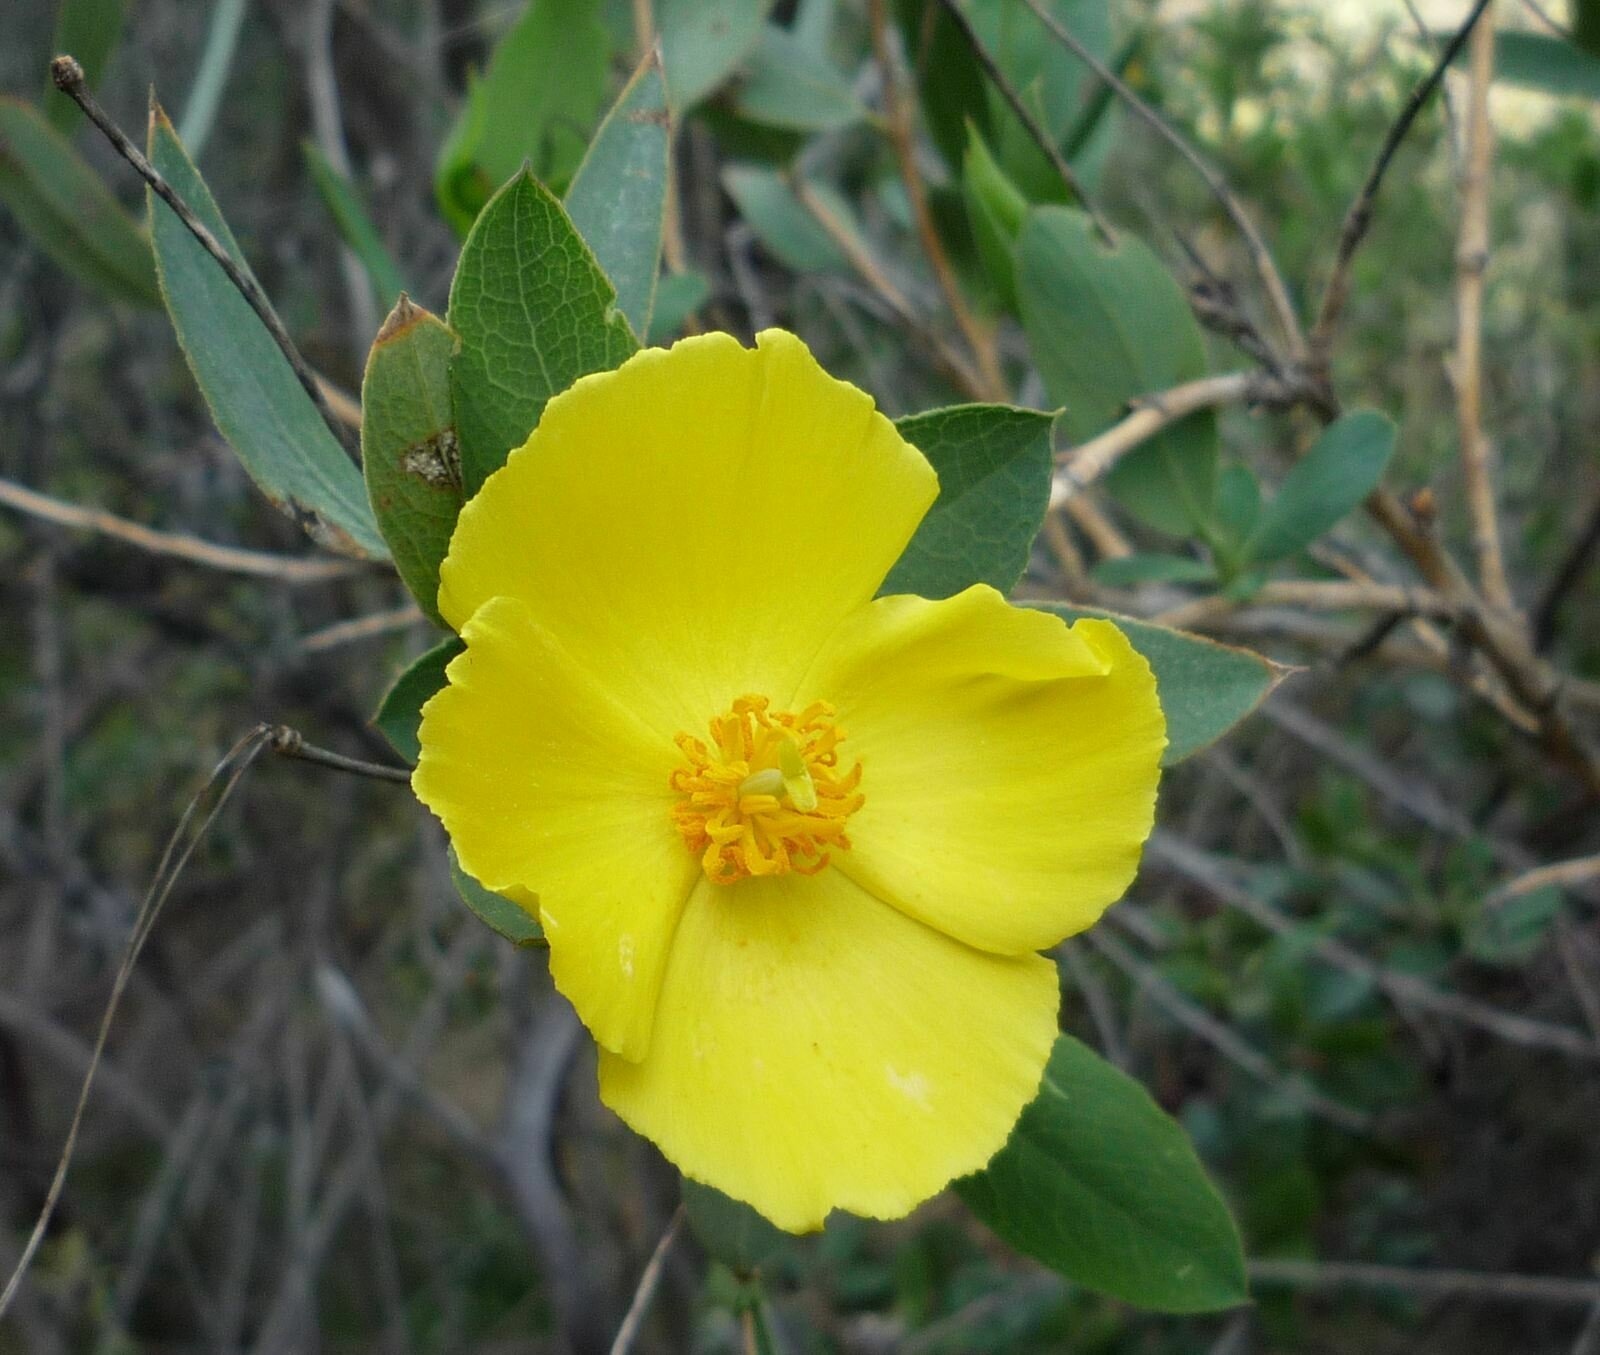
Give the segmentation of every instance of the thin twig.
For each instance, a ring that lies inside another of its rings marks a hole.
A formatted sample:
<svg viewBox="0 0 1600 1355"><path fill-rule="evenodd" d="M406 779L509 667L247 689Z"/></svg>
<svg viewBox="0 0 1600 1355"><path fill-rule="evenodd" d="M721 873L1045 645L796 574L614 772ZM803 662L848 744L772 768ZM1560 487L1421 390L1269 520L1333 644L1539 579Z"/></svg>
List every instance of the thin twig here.
<svg viewBox="0 0 1600 1355"><path fill-rule="evenodd" d="M1246 607L1291 606L1317 611L1373 610L1400 616L1424 616L1451 620L1458 612L1453 603L1430 590L1399 585L1338 580L1284 580L1267 582L1248 597L1233 598L1217 593L1161 612L1152 618L1160 624L1181 629L1202 626L1218 616Z"/></svg>
<svg viewBox="0 0 1600 1355"><path fill-rule="evenodd" d="M626 1314L610 1349L610 1355L627 1355L631 1348L648 1310L661 1276L666 1259L682 1228L686 1217L684 1205L680 1204L674 1212L668 1225L653 1251L644 1269Z"/></svg>
<svg viewBox="0 0 1600 1355"><path fill-rule="evenodd" d="M415 605L409 603L402 606L336 623L306 635L300 642L300 650L304 653L324 652L347 644L374 638L408 628L423 620L423 614Z"/></svg>
<svg viewBox="0 0 1600 1355"><path fill-rule="evenodd" d="M1440 53L1428 75L1413 90L1399 116L1391 126L1378 155L1343 222L1334 263L1310 338L1310 356L1313 369L1325 376L1329 366L1333 337L1347 300L1353 259L1370 226L1376 195L1395 154L1428 99L1471 34L1491 0L1477 0L1472 10Z"/></svg>
<svg viewBox="0 0 1600 1355"><path fill-rule="evenodd" d="M1600 1280L1442 1269L1416 1269L1364 1263L1268 1259L1249 1262L1250 1279L1255 1283L1303 1288L1337 1288L1350 1287L1442 1295L1451 1294L1562 1305L1600 1304Z"/></svg>
<svg viewBox="0 0 1600 1355"><path fill-rule="evenodd" d="M1547 864L1527 870L1494 890L1485 901L1484 908L1493 908L1548 886L1570 887L1589 883L1600 878L1600 854Z"/></svg>
<svg viewBox="0 0 1600 1355"><path fill-rule="evenodd" d="M0 479L0 503L32 517L73 528L98 532L157 555L177 558L222 571L271 578L290 584L319 583L349 577L364 570L357 562L279 555L214 544L186 534L164 532L138 524L103 511L62 502L5 479Z"/></svg>
<svg viewBox="0 0 1600 1355"><path fill-rule="evenodd" d="M988 400L1003 401L1009 392L1000 368L994 334L979 322L968 305L933 218L917 159L911 106L902 87L890 38L887 0L870 0L870 21L872 45L882 87L888 133L911 208L921 246L953 316L970 349Z"/></svg>
<svg viewBox="0 0 1600 1355"><path fill-rule="evenodd" d="M1490 461L1490 448L1482 424L1482 323L1485 276L1489 255L1489 187L1494 139L1488 113L1494 58L1493 0L1489 2L1482 21L1473 29L1470 44L1466 161L1463 177L1461 219L1456 258L1458 339L1454 365L1459 443L1480 586L1489 605L1509 609L1513 604L1502 550Z"/></svg>
<svg viewBox="0 0 1600 1355"><path fill-rule="evenodd" d="M1050 505L1057 508L1107 473L1119 459L1176 422L1199 410L1246 399L1259 384L1258 374L1238 372L1203 378L1135 399L1133 412L1104 432L1060 454L1065 462L1056 473L1051 488Z"/></svg>
<svg viewBox="0 0 1600 1355"><path fill-rule="evenodd" d="M283 756L373 779L409 784L413 773L408 769L384 765L352 758L306 743L298 731L284 725L272 726L264 725L260 727L271 751Z"/></svg>
<svg viewBox="0 0 1600 1355"><path fill-rule="evenodd" d="M74 100L120 154L168 206L223 271L266 328L337 441L355 459L358 452L345 424L333 413L323 395L318 378L300 354L259 285L243 270L181 197L145 157L87 89L83 69L71 55L59 55L51 61L51 76L57 88Z"/></svg>
<svg viewBox="0 0 1600 1355"><path fill-rule="evenodd" d="M1089 49L1038 0L1024 0L1039 22L1080 60L1130 108L1187 161L1202 178L1244 240L1292 358L1302 359L1306 350L1295 310L1283 277L1256 226L1226 182L1197 149Z"/></svg>
<svg viewBox="0 0 1600 1355"><path fill-rule="evenodd" d="M192 855L258 755L267 746L268 730L259 726L239 740L222 759L184 811L161 856L149 888L136 915L116 973L54 1175L32 1232L0 1296L0 1319L6 1314L48 1229L60 1199L73 1158L88 1101L109 1034L136 963L169 895ZM193 833L188 830L199 814L207 793L221 781L221 787Z"/></svg>
<svg viewBox="0 0 1600 1355"><path fill-rule="evenodd" d="M1039 150L1043 153L1081 208L1089 215L1102 238L1108 242L1115 242L1115 232L1092 196L1088 192L1048 132L1038 121L987 49L962 8L961 0L943 0L946 11L961 30L971 50L990 80L1002 95Z"/></svg>

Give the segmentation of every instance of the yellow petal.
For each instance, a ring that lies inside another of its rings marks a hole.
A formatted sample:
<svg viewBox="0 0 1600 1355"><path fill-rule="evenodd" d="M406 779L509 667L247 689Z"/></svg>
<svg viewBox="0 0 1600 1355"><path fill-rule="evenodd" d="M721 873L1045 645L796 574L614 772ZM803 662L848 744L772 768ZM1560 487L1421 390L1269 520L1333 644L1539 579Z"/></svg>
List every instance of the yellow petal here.
<svg viewBox="0 0 1600 1355"><path fill-rule="evenodd" d="M616 371L587 377L547 405L537 430L462 512L441 573L440 608L457 627L490 596L515 595L630 710L669 740L681 729L701 733L707 720L743 692L763 692L782 706L826 637L842 618L873 595L938 491L934 472L861 391L824 373L800 339L769 330L748 350L726 334L710 334L637 354Z"/></svg>
<svg viewBox="0 0 1600 1355"><path fill-rule="evenodd" d="M1046 613L1012 607L988 587L975 587L943 602L890 596L861 609L841 627L803 684L799 699L833 701L849 758L861 761L864 802L849 822L852 850L835 855L834 865L879 897L969 945L1006 954L1041 949L1090 926L1130 885L1152 822L1165 727L1150 667L1110 621L1083 619L1070 627Z"/></svg>
<svg viewBox="0 0 1600 1355"><path fill-rule="evenodd" d="M468 649L448 666L448 683L423 709L420 758L412 783L417 795L443 820L465 871L526 907L535 899L549 945L553 978L602 1045L639 1058L646 1048L672 933L699 869L671 824L668 778L677 752L625 710L514 599L496 598L479 608L461 630Z"/></svg>
<svg viewBox="0 0 1600 1355"><path fill-rule="evenodd" d="M683 915L666 975L650 1053L640 1064L601 1054L601 1098L637 1131L652 1139L685 1174L750 1204L779 1226L795 1232L819 1229L831 1208L877 1218L900 1217L959 1175L981 1168L1002 1145L1021 1110L1034 1096L1057 1029L1058 988L1054 967L1040 956L998 957L963 946L870 897L834 869L811 878L794 875L697 887Z"/></svg>

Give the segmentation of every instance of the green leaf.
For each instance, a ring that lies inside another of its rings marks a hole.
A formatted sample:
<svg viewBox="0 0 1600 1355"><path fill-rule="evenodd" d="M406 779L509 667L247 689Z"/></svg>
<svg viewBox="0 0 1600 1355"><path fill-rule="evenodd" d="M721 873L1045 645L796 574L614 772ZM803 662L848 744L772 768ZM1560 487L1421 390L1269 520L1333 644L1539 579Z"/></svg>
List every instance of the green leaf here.
<svg viewBox="0 0 1600 1355"><path fill-rule="evenodd" d="M450 661L465 650L464 643L452 635L418 657L400 673L382 699L372 719L373 724L407 762L415 763L420 756L418 736L422 705L446 683L446 669Z"/></svg>
<svg viewBox="0 0 1600 1355"><path fill-rule="evenodd" d="M672 104L680 115L717 88L759 41L772 0L656 0L654 16Z"/></svg>
<svg viewBox="0 0 1600 1355"><path fill-rule="evenodd" d="M1270 563L1308 546L1364 500L1377 485L1394 451L1396 428L1389 419L1373 410L1348 413L1326 428L1303 457L1290 469L1246 545L1250 558Z"/></svg>
<svg viewBox="0 0 1600 1355"><path fill-rule="evenodd" d="M939 495L882 585L881 593L912 593L938 600L981 582L1007 593L1021 577L1048 504L1052 466L1050 414L1003 405L971 404L938 409L896 421L899 434L928 457L939 477Z"/></svg>
<svg viewBox="0 0 1600 1355"><path fill-rule="evenodd" d="M441 207L459 230L467 227L495 190L526 163L542 181L565 186L584 155L588 132L605 98L610 39L600 16L601 0L532 0L494 48L486 72L469 84L467 101L440 154L435 187Z"/></svg>
<svg viewBox="0 0 1600 1355"><path fill-rule="evenodd" d="M337 172L313 142L307 141L301 145L318 195L334 220L342 239L361 262L377 300L386 309L393 307L407 287L398 267L383 241L354 185Z"/></svg>
<svg viewBox="0 0 1600 1355"><path fill-rule="evenodd" d="M690 269L681 273L661 275L658 283L647 343L653 346L665 344L680 334L688 317L706 301L710 294L710 284L705 275L697 270Z"/></svg>
<svg viewBox="0 0 1600 1355"><path fill-rule="evenodd" d="M969 122L967 151L962 166L962 192L980 260L1005 309L1012 312L1017 310L1015 245L1028 209L1028 202L995 161L977 127Z"/></svg>
<svg viewBox="0 0 1600 1355"><path fill-rule="evenodd" d="M450 395L450 363L457 344L456 336L435 316L412 303L403 293L378 334L369 355L362 387L362 461L371 506L402 580L427 615L439 625L445 624L437 608L439 569L464 500L459 449Z"/></svg>
<svg viewBox="0 0 1600 1355"><path fill-rule="evenodd" d="M956 1189L972 1210L1007 1242L1079 1284L1147 1309L1170 1312L1213 1311L1237 1306L1248 1300L1245 1265L1238 1230L1182 1129L1154 1103L1141 1086L1068 1035L1057 1038L1037 1099L1026 1108L1006 1145L984 1171L956 1182Z"/></svg>
<svg viewBox="0 0 1600 1355"><path fill-rule="evenodd" d="M1593 56L1600 57L1600 0L1574 0L1572 18L1573 22L1572 39L1577 46Z"/></svg>
<svg viewBox="0 0 1600 1355"><path fill-rule="evenodd" d="M722 183L740 212L768 250L780 262L798 273L851 271L843 252L797 197L784 175L755 165L728 164L722 169ZM825 184L808 185L840 222L855 230L853 211L842 196Z"/></svg>
<svg viewBox="0 0 1600 1355"><path fill-rule="evenodd" d="M851 83L824 53L788 29L770 23L765 26L751 55L734 100L737 111L752 121L803 132L832 132L862 119L867 111L854 94Z"/></svg>
<svg viewBox="0 0 1600 1355"><path fill-rule="evenodd" d="M788 1241L788 1236L750 1206L725 1195L715 1189L684 1177L680 1183L688 1224L707 1253L740 1275L752 1274Z"/></svg>
<svg viewBox="0 0 1600 1355"><path fill-rule="evenodd" d="M1465 937L1468 952L1476 959L1490 964L1516 966L1526 964L1542 948L1550 928L1562 911L1564 900L1562 890L1553 883L1504 900L1492 900L1480 907L1471 919Z"/></svg>
<svg viewBox="0 0 1600 1355"><path fill-rule="evenodd" d="M568 214L616 290L617 304L638 336L648 334L656 290L662 240L668 170L670 123L660 61L653 50L626 84L596 134L565 198Z"/></svg>
<svg viewBox="0 0 1600 1355"><path fill-rule="evenodd" d="M1527 86L1555 96L1576 96L1600 101L1600 55L1553 35L1521 31L1502 31L1496 34L1495 78L1508 83Z"/></svg>
<svg viewBox="0 0 1600 1355"><path fill-rule="evenodd" d="M1218 479L1215 524L1220 536L1233 548L1240 549L1255 530L1260 519L1262 504L1260 481L1248 467L1236 464L1224 467Z"/></svg>
<svg viewBox="0 0 1600 1355"><path fill-rule="evenodd" d="M125 0L60 0L51 54L71 54L83 69L88 87L93 88L99 84L105 68L120 38L125 16ZM56 88L52 79L46 76L43 108L51 125L69 135L80 123L82 115L73 100Z"/></svg>
<svg viewBox="0 0 1600 1355"><path fill-rule="evenodd" d="M1099 609L1050 604L1043 607L1069 621L1088 615L1112 619L1150 664L1157 680L1158 696L1167 722L1168 744L1161 765L1172 766L1219 739L1241 720L1250 714L1290 671L1251 651L1219 644L1204 637L1130 618Z"/></svg>
<svg viewBox="0 0 1600 1355"><path fill-rule="evenodd" d="M68 140L30 105L15 98L0 96L0 198L35 243L72 276L112 297L154 307L160 303L148 238Z"/></svg>
<svg viewBox="0 0 1600 1355"><path fill-rule="evenodd" d="M941 3L928 4L926 0L897 0L896 15L916 82L929 134L951 169L960 169L966 152L969 124L986 136L990 130L988 88L985 75L961 29Z"/></svg>
<svg viewBox="0 0 1600 1355"><path fill-rule="evenodd" d="M1188 583L1205 583L1215 581L1216 571L1210 563L1189 557L1169 554L1136 552L1127 556L1107 558L1098 562L1092 571L1095 581L1114 587L1127 587L1149 582Z"/></svg>
<svg viewBox="0 0 1600 1355"><path fill-rule="evenodd" d="M547 943L538 918L510 899L486 888L462 869L452 848L449 853L449 862L452 879L460 898L478 918L505 939L519 946L541 946Z"/></svg>
<svg viewBox="0 0 1600 1355"><path fill-rule="evenodd" d="M622 314L616 309L614 291L559 202L525 170L504 186L483 210L464 244L451 289L447 321L461 343L451 370L451 384L465 488L469 498L534 428L547 401L583 375L616 367L638 347Z"/></svg>
<svg viewBox="0 0 1600 1355"><path fill-rule="evenodd" d="M369 504L362 476L322 418L267 329L223 271L166 204L149 191L150 229L163 296L181 347L217 425L259 487L278 506L297 518L322 545L349 554L383 558L387 555ZM244 258L208 190L160 107L151 107L148 155L154 165L242 268Z"/></svg>
<svg viewBox="0 0 1600 1355"><path fill-rule="evenodd" d="M1070 208L1048 207L1031 210L1018 243L1017 286L1023 323L1033 356L1052 401L1065 406L1061 428L1075 444L1102 431L1122 416L1131 400L1201 376L1207 367L1202 336L1183 292L1152 251L1125 232L1114 247L1099 240L1088 217ZM1129 510L1153 528L1177 536L1187 536L1211 519L1216 496L1217 442L1214 415L1205 409L1165 430L1117 463L1107 480L1108 488Z"/></svg>

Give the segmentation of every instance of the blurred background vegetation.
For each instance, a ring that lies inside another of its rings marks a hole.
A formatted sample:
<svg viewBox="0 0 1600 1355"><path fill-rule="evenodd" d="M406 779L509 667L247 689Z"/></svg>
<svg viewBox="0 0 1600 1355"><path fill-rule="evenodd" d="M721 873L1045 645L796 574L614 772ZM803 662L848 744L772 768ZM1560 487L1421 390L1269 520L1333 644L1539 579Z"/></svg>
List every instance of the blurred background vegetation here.
<svg viewBox="0 0 1600 1355"><path fill-rule="evenodd" d="M1468 646L1446 626L1419 640L1405 607L1320 609L1277 594L1106 570L1107 539L1064 514L1041 541L1019 595L1093 603L1213 630L1301 668L1242 729L1166 778L1159 834L1127 903L1064 953L1067 1027L1137 1075L1186 1126L1237 1212L1258 1277L1253 1309L1207 1318L1152 1317L1075 1289L1000 1247L947 1196L892 1227L839 1219L820 1237L782 1244L761 1267L776 1340L792 1352L1600 1351L1600 874L1528 872L1600 852L1600 814L1582 782L1476 695ZM603 1351L678 1200L675 1174L596 1103L591 1054L538 960L501 942L458 905L436 825L403 791L284 761L255 768L178 883L115 1028L62 1211L0 1340L0 1351ZM236 576L6 511L0 534L0 1270L9 1271L46 1190L126 931L167 834L222 751L263 718L362 757L389 756L367 719L396 669L430 642L396 580L370 569L318 581ZM442 313L462 223L526 153L558 187L636 59L642 5L547 4L566 76L529 146L473 148L468 85L524 11L492 0L137 0L110 49L99 96L126 127L139 127L151 86L182 130L257 275L315 367L350 392L396 286ZM734 43L744 6L657 3L661 25L698 13L707 28L675 68L710 71L674 140L677 206L654 334L786 325L894 415L970 397L940 354L955 335L895 149L866 3L784 0ZM1512 592L1582 724L1599 714L1600 107L1581 73L1495 88L1482 395ZM1056 6L1076 22L1103 17L1105 54L1248 204L1304 311L1327 278L1342 217L1399 110L1468 6L1120 0ZM214 428L161 312L112 299L64 271L16 215L0 212L0 476L62 501L262 553L302 554L299 531L261 499ZM1344 402L1384 410L1400 427L1388 480L1467 555L1453 357L1465 92L1454 74L1401 146L1355 270L1333 374ZM1254 274L1217 198L1172 149L1080 74L1064 105L1071 157L1109 218L1151 246L1180 281L1250 292ZM971 214L970 160L921 4L893 10L891 68L929 78L914 151L945 250L1014 400L1052 407ZM638 1349L738 1350L749 1283L687 1241L673 1251ZM1273 578L1414 582L1378 526L1355 515ZM1315 429L1305 410L1221 412L1223 457L1272 485ZM18 0L0 16L0 90L44 106L57 6ZM59 124L131 211L141 212L134 177L69 107ZM1096 515L1132 546L1206 560L1095 491ZM1067 197L1030 146L1012 146L1005 170L1032 201ZM1538 35L1583 16L1501 0L1496 23ZM1212 370L1239 368L1242 350L1211 333Z"/></svg>

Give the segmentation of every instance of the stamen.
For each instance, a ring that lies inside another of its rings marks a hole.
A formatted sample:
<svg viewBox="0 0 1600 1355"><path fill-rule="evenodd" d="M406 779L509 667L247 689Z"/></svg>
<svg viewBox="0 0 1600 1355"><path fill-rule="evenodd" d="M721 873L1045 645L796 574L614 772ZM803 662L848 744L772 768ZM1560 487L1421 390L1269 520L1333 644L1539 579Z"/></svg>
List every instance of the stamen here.
<svg viewBox="0 0 1600 1355"><path fill-rule="evenodd" d="M746 694L733 701L730 711L709 720L710 743L682 732L675 739L686 763L672 772L669 785L682 797L671 813L688 847L699 856L706 876L715 883L787 873L816 874L828 864L831 851L850 849L844 825L865 800L857 789L861 779L860 763L840 774L838 746L846 735L834 724L832 706L817 701L798 714L770 711L767 697Z"/></svg>

